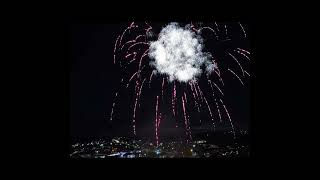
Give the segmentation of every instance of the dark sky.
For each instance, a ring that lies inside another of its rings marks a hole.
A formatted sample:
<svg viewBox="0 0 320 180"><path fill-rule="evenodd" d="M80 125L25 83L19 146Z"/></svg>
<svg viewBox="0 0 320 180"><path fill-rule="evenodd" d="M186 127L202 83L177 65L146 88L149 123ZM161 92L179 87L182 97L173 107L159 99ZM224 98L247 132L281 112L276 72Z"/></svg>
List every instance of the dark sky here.
<svg viewBox="0 0 320 180"><path fill-rule="evenodd" d="M113 65L113 50L115 41L117 37L127 26L130 22L82 22L71 22L68 26L68 40L70 64L70 129L71 137L94 137L106 135L128 135L132 134L132 125L131 120L134 102L133 90L134 84L128 91L121 87L119 96L120 100L115 110L115 116L112 123L109 122L112 104L115 93L119 88L122 72L119 65ZM230 41L215 41L205 37L211 37L204 31L203 35L205 38L205 51L213 52L218 58L222 75L225 83L224 90L225 96L223 100L227 106L230 114L235 126L244 129L248 129L250 117L249 79L244 77L245 88L230 72L227 72L227 68L233 69L240 75L239 66L227 56L225 51L239 47L245 49L249 49L249 39L244 39L240 26L236 23L228 23L228 29ZM151 89L146 88L142 94L141 108L137 112L137 134L143 136L149 136L154 134L154 126L155 96L159 93L159 89L156 84L161 84L159 76L159 81L154 83ZM168 87L165 92L170 98L165 98L164 103L161 108L164 117L161 123L161 131L170 134L171 132L184 134L182 127L184 121L182 116L176 120L172 119L171 106L171 87ZM199 115L192 113L190 121L194 128L209 128L210 122L209 112L204 109L200 118L207 122L200 126L197 124ZM199 83L204 93L210 98L211 90L205 81ZM221 105L220 111L223 113L225 123L221 125L220 129L231 127ZM160 26L164 26L168 23L151 23L149 24L152 25L157 33L161 30ZM208 99L212 110L215 113L215 117L218 117L213 99ZM249 63L241 60L244 64L244 69L250 72L249 68ZM194 112L195 110L191 105L188 108L190 112ZM248 24L243 23L249 35ZM128 69L129 74L133 74L134 69ZM176 121L181 128L175 129Z"/></svg>

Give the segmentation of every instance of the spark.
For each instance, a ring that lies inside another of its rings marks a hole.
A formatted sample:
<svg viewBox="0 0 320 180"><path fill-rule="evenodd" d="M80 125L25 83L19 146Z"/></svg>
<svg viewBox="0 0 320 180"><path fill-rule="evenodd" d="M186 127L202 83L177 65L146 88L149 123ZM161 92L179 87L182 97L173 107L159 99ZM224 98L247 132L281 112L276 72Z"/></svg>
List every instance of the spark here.
<svg viewBox="0 0 320 180"><path fill-rule="evenodd" d="M227 25L224 25L225 29L226 37L228 36L227 29Z"/></svg>
<svg viewBox="0 0 320 180"><path fill-rule="evenodd" d="M220 75L220 72L219 75L217 71L214 72L218 75L219 79L219 80L222 84L224 87L224 84L223 80Z"/></svg>
<svg viewBox="0 0 320 180"><path fill-rule="evenodd" d="M138 35L135 39L136 42L138 38L141 37L147 37L144 35Z"/></svg>
<svg viewBox="0 0 320 180"><path fill-rule="evenodd" d="M235 57L230 53L228 53L237 63L240 67L243 74L244 77L244 71L241 65Z"/></svg>
<svg viewBox="0 0 320 180"><path fill-rule="evenodd" d="M127 52L133 47L137 45L142 44L149 45L149 43L143 42L137 42L133 44L128 48Z"/></svg>
<svg viewBox="0 0 320 180"><path fill-rule="evenodd" d="M131 53L125 56L125 58L127 58L132 55L134 55L134 53Z"/></svg>
<svg viewBox="0 0 320 180"><path fill-rule="evenodd" d="M207 105L210 115L214 128L214 132L215 130L215 125L213 117L210 106L209 105L205 96L204 99Z"/></svg>
<svg viewBox="0 0 320 180"><path fill-rule="evenodd" d="M189 82L190 87L194 100L195 106L196 106L199 113L200 113L200 111L199 106L197 102L196 97L191 84ZM201 119L199 119L200 121L200 125L201 123Z"/></svg>
<svg viewBox="0 0 320 180"><path fill-rule="evenodd" d="M120 35L119 35L115 43L114 50L114 65L116 60L116 59L115 55L117 42L118 42Z"/></svg>
<svg viewBox="0 0 320 180"><path fill-rule="evenodd" d="M157 95L156 109L156 113L155 118L156 116L155 121L155 127L156 141L156 142L157 147L159 143L158 138L158 126L157 125L158 121L157 123L158 119L158 97Z"/></svg>
<svg viewBox="0 0 320 180"><path fill-rule="evenodd" d="M126 28L122 34L120 39L119 46L121 45L122 39L124 35L127 31L128 30L132 28L132 27L136 27L138 26L134 26L134 22L132 22L131 25Z"/></svg>
<svg viewBox="0 0 320 180"><path fill-rule="evenodd" d="M214 22L218 31L220 31L217 23L215 22Z"/></svg>
<svg viewBox="0 0 320 180"><path fill-rule="evenodd" d="M113 115L113 114L115 103L113 103L112 108L111 114L110 117L110 121L112 121Z"/></svg>
<svg viewBox="0 0 320 180"><path fill-rule="evenodd" d="M172 102L172 106L174 117L175 115L175 108L176 94L176 85L174 81L173 86L173 93Z"/></svg>
<svg viewBox="0 0 320 180"><path fill-rule="evenodd" d="M122 45L121 50L122 50L125 45L133 42L136 42L136 40L130 40L132 41L128 41Z"/></svg>
<svg viewBox="0 0 320 180"><path fill-rule="evenodd" d="M212 85L211 80L208 80L208 82L210 85L212 92L212 94L214 98L216 106L219 116L220 122L222 122L221 116L218 104L217 103L217 99L216 101L214 90Z"/></svg>
<svg viewBox="0 0 320 180"><path fill-rule="evenodd" d="M197 82L196 84L198 88L201 99L202 103L203 101L203 94Z"/></svg>
<svg viewBox="0 0 320 180"><path fill-rule="evenodd" d="M145 57L146 56L149 49L147 49L143 54L140 59L139 65L139 69L140 69L143 57Z"/></svg>
<svg viewBox="0 0 320 180"><path fill-rule="evenodd" d="M220 111L218 104L215 98L215 102L216 106L219 116L220 122L222 122Z"/></svg>
<svg viewBox="0 0 320 180"><path fill-rule="evenodd" d="M247 53L250 54L250 52L246 50L240 48L236 48L239 50Z"/></svg>
<svg viewBox="0 0 320 180"><path fill-rule="evenodd" d="M197 99L199 99L199 96L196 88L194 83L190 83L193 85L194 89L194 90L196 94ZM192 87L192 86L191 85L191 87Z"/></svg>
<svg viewBox="0 0 320 180"><path fill-rule="evenodd" d="M152 70L149 80L149 88L151 88L151 82L153 74L153 72Z"/></svg>
<svg viewBox="0 0 320 180"><path fill-rule="evenodd" d="M138 72L138 71L132 75L128 82L127 87L128 87L130 83L133 78Z"/></svg>
<svg viewBox="0 0 320 180"><path fill-rule="evenodd" d="M174 89L172 90L172 101L171 104L172 104L172 112L173 112L173 114L175 116L175 104L174 104L174 98L175 98L175 95L174 95ZM174 87L175 88L175 87Z"/></svg>
<svg viewBox="0 0 320 180"><path fill-rule="evenodd" d="M164 81L165 78L163 78L162 82L162 86L161 90L162 98L163 100L163 93Z"/></svg>
<svg viewBox="0 0 320 180"><path fill-rule="evenodd" d="M161 116L162 116L160 111L159 115L158 122L157 126L158 128L159 129L161 121Z"/></svg>
<svg viewBox="0 0 320 180"><path fill-rule="evenodd" d="M188 125L186 112L185 107L185 103L183 97L184 96L181 96L183 108L185 122L186 134L186 136L190 135L188 136L191 137L191 135L189 131L187 130L189 130Z"/></svg>
<svg viewBox="0 0 320 180"><path fill-rule="evenodd" d="M139 94L136 94L136 96L134 108L133 120L132 121L133 125L134 135L136 135L135 122L136 113L135 115L136 112L136 108L138 100ZM137 81L137 87L139 83Z"/></svg>
<svg viewBox="0 0 320 180"><path fill-rule="evenodd" d="M113 102L113 105L112 105L112 110L111 110L110 121L112 121L113 118L114 107L115 107L115 105L117 103ZM118 92L116 92L116 94L115 94L115 99L118 96ZM114 100L115 101L115 100Z"/></svg>
<svg viewBox="0 0 320 180"><path fill-rule="evenodd" d="M198 30L199 31L200 31L204 29L208 29L212 31L215 35L218 40L218 38L217 33L214 31L215 30L210 27L203 27Z"/></svg>
<svg viewBox="0 0 320 180"><path fill-rule="evenodd" d="M242 81L237 74L230 69L228 67L228 70L238 78L242 85L244 85Z"/></svg>
<svg viewBox="0 0 320 180"><path fill-rule="evenodd" d="M234 136L234 140L236 137L233 124L227 109L224 104L222 100L220 98L220 101L222 104L224 108L229 120L232 127L233 132Z"/></svg>
<svg viewBox="0 0 320 180"><path fill-rule="evenodd" d="M249 77L250 75L246 70L245 72Z"/></svg>
<svg viewBox="0 0 320 180"><path fill-rule="evenodd" d="M211 83L212 82L219 91L224 97L224 94L221 90L216 84L216 83L213 82L214 81L210 81L210 85ZM211 85L211 86L212 86L213 85Z"/></svg>
<svg viewBox="0 0 320 180"><path fill-rule="evenodd" d="M243 27L239 21L239 24L241 27L244 34L244 37L246 37L246 33Z"/></svg>
<svg viewBox="0 0 320 180"><path fill-rule="evenodd" d="M250 62L250 58L245 54L240 51L235 51L238 53L244 56L245 58L246 56L246 60L247 58Z"/></svg>
<svg viewBox="0 0 320 180"><path fill-rule="evenodd" d="M141 95L141 94L144 83L146 79L145 77L140 88L139 95L139 100ZM139 102L139 106L140 108L140 104Z"/></svg>

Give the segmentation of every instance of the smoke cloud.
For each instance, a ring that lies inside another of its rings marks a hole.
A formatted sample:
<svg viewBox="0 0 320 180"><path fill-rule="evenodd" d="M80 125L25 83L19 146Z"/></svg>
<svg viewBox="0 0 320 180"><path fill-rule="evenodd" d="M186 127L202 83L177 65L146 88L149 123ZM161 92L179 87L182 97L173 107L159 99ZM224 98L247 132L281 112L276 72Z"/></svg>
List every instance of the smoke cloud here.
<svg viewBox="0 0 320 180"><path fill-rule="evenodd" d="M164 74L168 75L170 81L177 80L181 82L187 82L195 79L200 76L203 71L210 73L213 71L216 65L212 63L211 58L211 54L202 52L203 48L203 41L201 37L197 35L190 29L190 24L183 28L179 26L178 23L171 23L163 28L160 33L157 41L151 42L148 55L151 59L150 65L156 69L157 73Z"/></svg>

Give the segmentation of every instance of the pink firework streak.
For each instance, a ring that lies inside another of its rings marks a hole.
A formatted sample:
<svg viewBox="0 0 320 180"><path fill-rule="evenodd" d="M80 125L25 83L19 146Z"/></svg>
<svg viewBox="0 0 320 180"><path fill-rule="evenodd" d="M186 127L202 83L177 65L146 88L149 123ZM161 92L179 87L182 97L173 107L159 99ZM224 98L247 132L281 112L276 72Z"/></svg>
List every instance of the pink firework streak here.
<svg viewBox="0 0 320 180"><path fill-rule="evenodd" d="M241 23L239 21L239 24L244 34L244 37L246 37L246 33Z"/></svg>
<svg viewBox="0 0 320 180"><path fill-rule="evenodd" d="M182 101L183 109L185 122L186 134L187 137L188 135L190 139L192 139L190 129L188 126L187 115L186 116L185 104L183 96L181 97Z"/></svg>
<svg viewBox="0 0 320 180"><path fill-rule="evenodd" d="M115 104L117 103L113 102L111 113L110 117L110 121L112 121L114 109L115 107ZM115 99L118 95L118 91L115 95Z"/></svg>
<svg viewBox="0 0 320 180"><path fill-rule="evenodd" d="M172 99L172 109L174 117L175 115L175 105L176 93L175 95L176 91L175 87L176 89L175 84L175 82L173 85Z"/></svg>
<svg viewBox="0 0 320 180"><path fill-rule="evenodd" d="M198 84L198 83L195 84L198 86L196 86L198 89L200 93L199 93L202 101L202 103L204 99L203 98L203 94Z"/></svg>
<svg viewBox="0 0 320 180"><path fill-rule="evenodd" d="M138 99L140 99L141 94L144 83L146 79L145 77L144 79L141 86L139 91L139 95ZM141 100L139 103L139 109L141 105L141 103L140 105Z"/></svg>
<svg viewBox="0 0 320 180"><path fill-rule="evenodd" d="M234 51L244 56L245 58L246 56L246 59L250 61L250 59L247 55L242 52L238 50L236 51L235 49Z"/></svg>
<svg viewBox="0 0 320 180"><path fill-rule="evenodd" d="M207 101L206 97L204 97L204 99L207 105L210 115L214 128L214 132L215 130L215 125L213 115L211 111L211 109Z"/></svg>
<svg viewBox="0 0 320 180"><path fill-rule="evenodd" d="M155 121L155 128L156 142L157 147L159 143L159 141L158 138L159 140L158 135L158 125L157 127L158 121L158 100L159 96L157 96L156 108Z"/></svg>
<svg viewBox="0 0 320 180"><path fill-rule="evenodd" d="M134 76L137 75L138 71L132 75L128 82L127 87L126 85L127 89L129 85Z"/></svg>
<svg viewBox="0 0 320 180"><path fill-rule="evenodd" d="M218 37L217 33L214 31L215 30L210 27L203 27L198 30L199 31L200 31L204 29L208 29L212 31L215 35L216 39L218 39Z"/></svg>
<svg viewBox="0 0 320 180"><path fill-rule="evenodd" d="M115 43L114 50L114 65L116 60L116 54L115 56L116 52L116 49L117 43L120 37L119 35Z"/></svg>
<svg viewBox="0 0 320 180"><path fill-rule="evenodd" d="M165 78L163 78L162 82L162 86L161 90L162 98L163 100L163 90Z"/></svg>
<svg viewBox="0 0 320 180"><path fill-rule="evenodd" d="M240 78L235 72L228 68L229 71L236 76L241 83L243 85L244 85L241 79Z"/></svg>
<svg viewBox="0 0 320 180"><path fill-rule="evenodd" d="M237 48L237 49L246 53L250 54L250 52L246 50L239 48Z"/></svg>
<svg viewBox="0 0 320 180"><path fill-rule="evenodd" d="M151 88L151 82L153 74L153 72L152 70L149 80L149 88Z"/></svg>
<svg viewBox="0 0 320 180"><path fill-rule="evenodd" d="M213 87L211 81L212 80L208 80L208 82L210 85L212 92L213 97L215 101L216 106L219 116L220 122L222 122L221 116L220 112L219 107L216 100Z"/></svg>
<svg viewBox="0 0 320 180"><path fill-rule="evenodd" d="M123 47L127 44L136 42L136 40L130 40L132 41L128 41L122 45L121 49L122 51Z"/></svg>
<svg viewBox="0 0 320 180"><path fill-rule="evenodd" d="M196 97L194 92L192 88L192 85L189 83L190 88L194 99L194 103L197 108L198 112L200 113L199 105L198 105ZM200 121L200 125L201 123L201 119L199 119Z"/></svg>
<svg viewBox="0 0 320 180"><path fill-rule="evenodd" d="M145 45L149 45L149 43L143 42L138 42L133 44L128 48L127 52L133 47L137 46L138 45L144 44Z"/></svg>
<svg viewBox="0 0 320 180"><path fill-rule="evenodd" d="M139 37L145 37L145 41L146 40L146 36L144 35L138 35L135 40L136 41L137 41Z"/></svg>
<svg viewBox="0 0 320 180"><path fill-rule="evenodd" d="M236 137L233 124L227 109L224 104L222 100L220 98L220 101L222 104L224 108L229 120L232 127L234 138L235 140Z"/></svg>
<svg viewBox="0 0 320 180"><path fill-rule="evenodd" d="M138 92L136 95L135 103L134 108L133 114L134 112L133 117L133 121L132 119L133 127L134 135L136 135L135 121L136 115L136 109L139 96ZM138 87L138 82L137 85Z"/></svg>
<svg viewBox="0 0 320 180"><path fill-rule="evenodd" d="M243 74L244 77L244 71L241 65L237 59L230 53L228 53L237 63L241 69L241 70Z"/></svg>
<svg viewBox="0 0 320 180"><path fill-rule="evenodd" d="M126 28L122 34L120 39L119 46L121 45L122 39L125 34L127 31L128 30L134 27L138 27L139 26L134 26L134 22L132 22L130 26Z"/></svg>

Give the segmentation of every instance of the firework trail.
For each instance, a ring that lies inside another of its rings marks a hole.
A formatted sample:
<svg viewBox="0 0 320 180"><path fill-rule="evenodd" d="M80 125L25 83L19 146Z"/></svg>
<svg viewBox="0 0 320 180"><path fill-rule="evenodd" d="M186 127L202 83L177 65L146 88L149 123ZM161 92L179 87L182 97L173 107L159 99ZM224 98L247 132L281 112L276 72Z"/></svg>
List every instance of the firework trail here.
<svg viewBox="0 0 320 180"><path fill-rule="evenodd" d="M153 72L152 70L149 80L149 88L151 88L151 82L153 74Z"/></svg>
<svg viewBox="0 0 320 180"><path fill-rule="evenodd" d="M210 106L209 105L205 97L204 98L206 103L209 111L212 122L214 127L214 132L215 130L215 125L213 117Z"/></svg>
<svg viewBox="0 0 320 180"><path fill-rule="evenodd" d="M155 122L155 128L156 142L157 147L159 143L159 141L158 138L159 140L158 135L158 125L157 127L158 121L158 102L159 98L158 97L160 96L157 96L156 107Z"/></svg>
<svg viewBox="0 0 320 180"><path fill-rule="evenodd" d="M244 56L245 58L246 56L246 59L250 61L250 59L247 55L242 52L238 50L236 51L237 50L233 50L240 54Z"/></svg>
<svg viewBox="0 0 320 180"><path fill-rule="evenodd" d="M242 30L244 34L245 39L246 37L246 33L243 27L239 21L239 25L240 25Z"/></svg>
<svg viewBox="0 0 320 180"><path fill-rule="evenodd" d="M220 111L218 104L215 98L215 102L216 106L219 116L220 122L222 122Z"/></svg>
<svg viewBox="0 0 320 180"><path fill-rule="evenodd" d="M203 27L198 30L199 31L200 31L204 29L208 29L214 33L217 40L218 38L218 37L217 33L214 31L215 30L210 27Z"/></svg>
<svg viewBox="0 0 320 180"><path fill-rule="evenodd" d="M138 99L140 99L141 94L144 83L146 79L145 77L140 88L139 93ZM139 101L139 108L141 104L140 103Z"/></svg>
<svg viewBox="0 0 320 180"><path fill-rule="evenodd" d="M219 31L220 31L217 23L215 22L214 22L218 32Z"/></svg>
<svg viewBox="0 0 320 180"><path fill-rule="evenodd" d="M250 54L250 52L246 50L239 48L237 48L237 49L246 53Z"/></svg>
<svg viewBox="0 0 320 180"><path fill-rule="evenodd" d="M213 83L215 87L216 87L219 91L224 97L224 94L221 89L217 86L217 84L212 81L210 81L209 82L212 88L212 86L211 82Z"/></svg>
<svg viewBox="0 0 320 180"><path fill-rule="evenodd" d="M250 78L250 74L246 71L245 72Z"/></svg>
<svg viewBox="0 0 320 180"><path fill-rule="evenodd" d="M111 113L110 117L110 121L112 121L114 109L115 107L115 104L117 103L113 102ZM116 99L118 95L118 91L115 95L115 97Z"/></svg>
<svg viewBox="0 0 320 180"><path fill-rule="evenodd" d="M185 102L183 96L181 96L183 108L183 110L185 122L186 136L188 136L191 141L192 138L190 130L188 123L186 111L185 106Z"/></svg>
<svg viewBox="0 0 320 180"><path fill-rule="evenodd" d="M114 50L114 65L116 60L116 54L115 56L116 52L116 49L117 43L120 37L120 35L119 35L115 43Z"/></svg>
<svg viewBox="0 0 320 180"><path fill-rule="evenodd" d="M133 122L133 129L134 135L136 135L135 122L136 113L135 115L136 112L137 103L138 103L139 94L137 92L136 96L134 108L133 115L132 124ZM137 83L136 87L138 87L138 83Z"/></svg>
<svg viewBox="0 0 320 180"><path fill-rule="evenodd" d="M236 76L241 83L243 85L244 85L241 79L240 78L235 72L228 68L229 71Z"/></svg>
<svg viewBox="0 0 320 180"><path fill-rule="evenodd" d="M226 37L228 37L227 26L228 25L224 25L225 29L225 31Z"/></svg>
<svg viewBox="0 0 320 180"><path fill-rule="evenodd" d="M212 95L215 101L216 106L219 116L220 122L222 122L221 116L219 108L217 101L215 97L214 90L212 85L211 80L208 80L208 85L209 83L212 91Z"/></svg>
<svg viewBox="0 0 320 180"><path fill-rule="evenodd" d="M156 141L156 145L159 146L159 133L160 123L163 117L167 117L164 113L163 108L159 109L160 103L164 103L166 95L165 90L172 84L172 93L168 93L171 98L171 109L173 116L176 120L183 116L184 119L185 131L188 141L192 140L192 136L190 124L190 112L188 107L193 101L198 113L201 113L202 105L207 106L212 123L215 131L216 126L212 109L209 102L213 102L213 100L208 99L207 94L212 94L217 111L219 115L220 122L222 122L222 117L220 112L219 103L215 95L224 96L222 89L209 77L218 75L217 80L224 86L222 74L226 72L218 67L219 63L229 61L212 55L211 52L203 52L204 49L202 33L206 29L214 33L209 36L215 36L217 42L221 42L232 39L223 39L219 38L219 34L223 37L228 38L228 30L226 24L219 26L216 21L213 25L202 26L202 23L196 23L197 27L192 23L181 28L177 23L171 23L164 27L157 36L153 31L153 27L145 21L141 27L139 23L132 22L117 38L114 45L113 56L113 63L116 64L116 60L118 60L124 74L130 74L126 86L127 90L131 83L135 83L134 98L134 105L132 118L133 134L136 135L136 124L137 112L141 105L141 95L143 90L150 90L152 81L155 83L153 87L158 87L156 98L155 131ZM212 93L208 92L204 94L200 87L199 83L202 78L202 74L206 74L208 84L211 89ZM249 78L250 75L239 62L237 58L226 49L225 51L231 61L236 61L242 71L242 75L247 74ZM237 48L232 50L249 60L250 51L241 48ZM233 131L235 137L234 127L228 111L222 100L219 98L224 108ZM183 114L178 115L178 106L177 99L181 97ZM112 121L116 104L114 100L111 111L110 121ZM226 69L236 76L243 86L244 85L239 76L227 67ZM247 34L239 21L238 28L240 24L243 35L247 38ZM148 80L149 88L143 88L147 78ZM165 78L167 78L167 84L164 88ZM191 92L187 93L188 87L190 87ZM122 63L125 63L125 67L122 67ZM188 95L192 96L188 101ZM151 41L155 37L158 39ZM215 94L216 91L220 93ZM202 123L200 117L200 124ZM144 32L142 35L141 30Z"/></svg>
<svg viewBox="0 0 320 180"><path fill-rule="evenodd" d="M241 69L241 70L243 74L244 77L244 71L241 65L235 57L230 53L228 53L237 63Z"/></svg>
<svg viewBox="0 0 320 180"><path fill-rule="evenodd" d="M227 109L224 104L222 100L220 98L220 101L222 104L228 117L230 123L232 127L234 138L235 140L236 137L234 127L231 119Z"/></svg>
<svg viewBox="0 0 320 180"><path fill-rule="evenodd" d="M196 85L197 89L198 88L201 99L202 103L204 101L203 94L197 82Z"/></svg>
<svg viewBox="0 0 320 180"><path fill-rule="evenodd" d="M128 88L129 85L134 76L137 75L138 71L134 73L129 80L126 87Z"/></svg>
<svg viewBox="0 0 320 180"><path fill-rule="evenodd" d="M120 39L119 46L121 45L122 39L124 35L127 31L128 30L134 27L138 27L139 26L134 26L134 22L132 22L130 26L126 28L122 34Z"/></svg>
<svg viewBox="0 0 320 180"><path fill-rule="evenodd" d="M176 86L174 81L173 85L172 100L172 108L173 114L175 117L175 108L176 94Z"/></svg>
<svg viewBox="0 0 320 180"><path fill-rule="evenodd" d="M165 78L163 78L162 82L162 86L161 90L162 98L163 100L163 92L164 82Z"/></svg>
<svg viewBox="0 0 320 180"><path fill-rule="evenodd" d="M130 44L128 43L136 42L136 40L130 40L132 41L128 41L122 45L121 50L122 50L125 45Z"/></svg>

